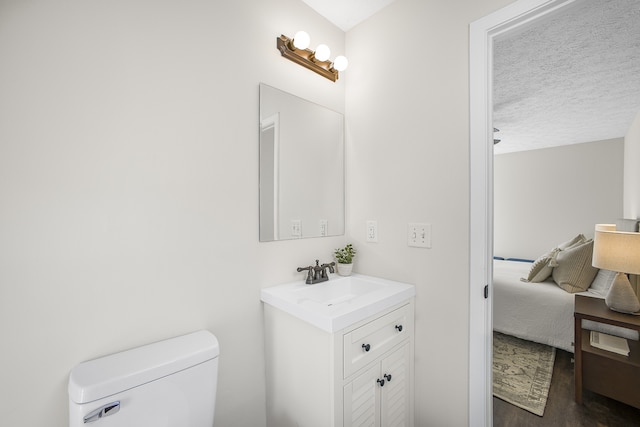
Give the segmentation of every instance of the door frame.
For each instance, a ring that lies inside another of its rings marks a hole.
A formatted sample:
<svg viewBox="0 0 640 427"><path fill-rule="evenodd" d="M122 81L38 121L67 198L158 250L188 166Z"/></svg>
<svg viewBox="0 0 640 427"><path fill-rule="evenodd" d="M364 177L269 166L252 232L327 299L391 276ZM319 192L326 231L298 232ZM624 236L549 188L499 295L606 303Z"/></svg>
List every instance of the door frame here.
<svg viewBox="0 0 640 427"><path fill-rule="evenodd" d="M496 36L543 17L578 0L519 0L470 24L469 55L470 90L470 183L470 206L469 301L469 392L468 425L491 427L493 423L492 376L492 349L493 311L492 286L493 230L493 128L492 121L493 41ZM485 299L485 285L489 296Z"/></svg>

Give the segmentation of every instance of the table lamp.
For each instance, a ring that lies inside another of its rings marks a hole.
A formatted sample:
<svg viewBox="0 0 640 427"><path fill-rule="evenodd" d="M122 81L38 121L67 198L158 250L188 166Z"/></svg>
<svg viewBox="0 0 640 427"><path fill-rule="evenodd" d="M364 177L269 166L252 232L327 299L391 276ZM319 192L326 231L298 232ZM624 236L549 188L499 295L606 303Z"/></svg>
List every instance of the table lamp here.
<svg viewBox="0 0 640 427"><path fill-rule="evenodd" d="M594 267L613 271L617 273L605 299L606 305L612 310L624 313L640 314L640 303L625 273L634 274L640 274L640 233L632 232L616 231L616 224L597 224L595 228L594 245L592 263Z"/></svg>

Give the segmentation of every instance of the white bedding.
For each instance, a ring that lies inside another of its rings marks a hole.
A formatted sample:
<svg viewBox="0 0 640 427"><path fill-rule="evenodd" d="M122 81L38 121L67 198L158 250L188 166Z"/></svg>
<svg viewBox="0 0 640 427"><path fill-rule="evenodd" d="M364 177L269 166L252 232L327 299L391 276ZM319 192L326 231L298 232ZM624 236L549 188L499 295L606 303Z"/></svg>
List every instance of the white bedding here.
<svg viewBox="0 0 640 427"><path fill-rule="evenodd" d="M573 353L574 329L574 294L568 293L556 285L551 278L549 281L538 283L527 283L519 279L527 276L532 263L511 261L494 260L493 289L493 327L495 331L507 334L528 340L553 346ZM595 296L588 292L581 292L582 295Z"/></svg>

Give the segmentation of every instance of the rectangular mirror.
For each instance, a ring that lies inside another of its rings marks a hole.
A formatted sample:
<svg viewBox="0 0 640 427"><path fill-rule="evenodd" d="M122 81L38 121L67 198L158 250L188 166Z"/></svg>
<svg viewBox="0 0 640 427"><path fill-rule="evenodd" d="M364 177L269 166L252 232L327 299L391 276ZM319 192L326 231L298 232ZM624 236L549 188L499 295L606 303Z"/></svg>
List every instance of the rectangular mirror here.
<svg viewBox="0 0 640 427"><path fill-rule="evenodd" d="M260 241L270 241L314 237L343 235L345 228L344 133L344 119L342 114L306 100L261 83L260 88L260 162Z"/></svg>

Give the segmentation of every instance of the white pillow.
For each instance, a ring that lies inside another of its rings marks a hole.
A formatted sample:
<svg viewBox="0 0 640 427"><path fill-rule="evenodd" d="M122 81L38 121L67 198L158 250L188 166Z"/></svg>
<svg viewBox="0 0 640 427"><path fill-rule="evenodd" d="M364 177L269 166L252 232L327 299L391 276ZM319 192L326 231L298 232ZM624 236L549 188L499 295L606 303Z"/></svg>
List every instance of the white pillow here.
<svg viewBox="0 0 640 427"><path fill-rule="evenodd" d="M588 290L589 292L602 297L606 297L609 289L616 275L616 272L604 269L600 269L597 274Z"/></svg>

